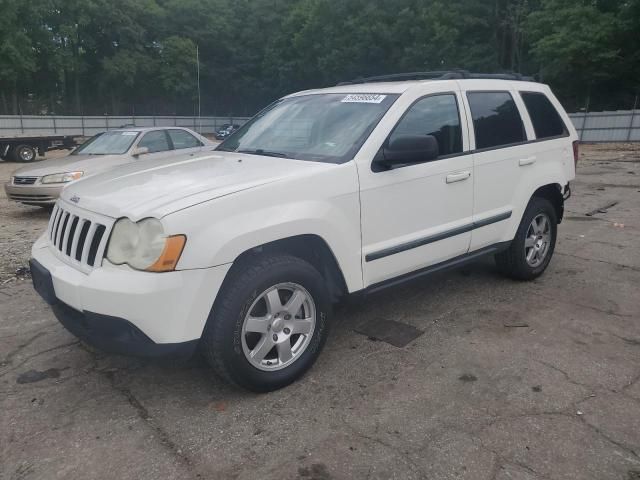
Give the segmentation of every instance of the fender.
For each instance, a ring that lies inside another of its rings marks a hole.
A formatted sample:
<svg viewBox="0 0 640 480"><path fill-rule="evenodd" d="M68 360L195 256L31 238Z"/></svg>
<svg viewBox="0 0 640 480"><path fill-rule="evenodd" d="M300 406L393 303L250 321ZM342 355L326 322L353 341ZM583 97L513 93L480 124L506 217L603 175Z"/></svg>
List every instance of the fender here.
<svg viewBox="0 0 640 480"><path fill-rule="evenodd" d="M316 235L324 240L332 252L344 276L347 287L350 292L362 289L359 187L357 174L354 162L349 162L306 177L297 176L242 192L242 195L229 195L167 216L163 219L168 232L187 234L187 243L178 266L180 270L207 268L232 263L244 252L264 244L300 235Z"/></svg>

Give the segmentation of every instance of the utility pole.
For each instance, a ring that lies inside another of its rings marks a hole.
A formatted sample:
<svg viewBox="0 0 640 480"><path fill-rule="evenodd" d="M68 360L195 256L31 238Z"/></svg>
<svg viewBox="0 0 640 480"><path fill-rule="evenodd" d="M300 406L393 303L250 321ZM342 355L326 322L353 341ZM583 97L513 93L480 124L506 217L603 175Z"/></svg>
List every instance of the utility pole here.
<svg viewBox="0 0 640 480"><path fill-rule="evenodd" d="M199 52L199 48L196 43L196 60L197 82L197 87L198 107L197 112L198 110L198 133L202 134L201 125L201 102L200 79L200 71Z"/></svg>

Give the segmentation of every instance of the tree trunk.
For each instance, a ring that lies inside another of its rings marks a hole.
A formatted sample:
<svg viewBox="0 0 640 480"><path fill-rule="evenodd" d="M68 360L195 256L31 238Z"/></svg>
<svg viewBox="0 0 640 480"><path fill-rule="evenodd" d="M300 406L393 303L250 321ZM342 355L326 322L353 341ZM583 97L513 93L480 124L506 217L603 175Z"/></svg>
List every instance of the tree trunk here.
<svg viewBox="0 0 640 480"><path fill-rule="evenodd" d="M9 109L5 92L3 90L1 91L0 92L0 98L2 109L0 113L7 114L9 113Z"/></svg>
<svg viewBox="0 0 640 480"><path fill-rule="evenodd" d="M74 77L74 89L75 105L75 109L74 114L77 114L76 115L82 110L82 106L80 94L80 81L79 74L76 70Z"/></svg>
<svg viewBox="0 0 640 480"><path fill-rule="evenodd" d="M19 113L19 106L18 97L17 86L16 82L14 82L14 86L11 93L12 101L12 114L14 115L18 115Z"/></svg>

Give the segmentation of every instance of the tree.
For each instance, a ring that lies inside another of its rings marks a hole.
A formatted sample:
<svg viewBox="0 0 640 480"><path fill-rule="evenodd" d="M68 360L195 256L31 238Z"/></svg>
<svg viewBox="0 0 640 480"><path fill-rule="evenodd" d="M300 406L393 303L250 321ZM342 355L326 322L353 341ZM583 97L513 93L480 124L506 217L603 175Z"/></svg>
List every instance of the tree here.
<svg viewBox="0 0 640 480"><path fill-rule="evenodd" d="M18 96L21 89L19 83L26 81L36 69L36 62L27 24L28 10L21 0L0 0L0 52L0 106L6 111L10 111L14 114L19 113Z"/></svg>
<svg viewBox="0 0 640 480"><path fill-rule="evenodd" d="M0 0L0 111L40 113L164 113L193 114L195 101L195 46L199 46L203 113L251 114L282 95L297 90L326 86L357 77L410 71L460 69L488 72L514 71L538 75L551 84L570 109L583 105L587 96L595 107L630 105L640 85L640 0L315 0Z"/></svg>
<svg viewBox="0 0 640 480"><path fill-rule="evenodd" d="M599 9L597 3L580 0L543 0L541 9L532 13L529 17L528 25L531 42L531 53L534 59L540 66L540 72L543 79L558 86L558 90L563 96L570 97L589 96L596 86L611 79L621 59L620 50L614 40L619 23L614 13Z"/></svg>

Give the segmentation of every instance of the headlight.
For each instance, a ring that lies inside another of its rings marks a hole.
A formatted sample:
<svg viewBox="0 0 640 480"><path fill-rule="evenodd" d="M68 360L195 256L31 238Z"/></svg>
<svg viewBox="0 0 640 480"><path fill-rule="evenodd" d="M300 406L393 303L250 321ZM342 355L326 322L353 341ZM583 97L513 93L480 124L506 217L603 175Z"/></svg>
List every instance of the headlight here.
<svg viewBox="0 0 640 480"><path fill-rule="evenodd" d="M118 265L127 264L135 269L157 272L164 272L174 270L182 252L187 238L183 235L166 236L160 221L153 218L148 218L135 223L127 218L122 218L115 223L110 236L107 254L107 259L112 263Z"/></svg>
<svg viewBox="0 0 640 480"><path fill-rule="evenodd" d="M76 171L74 172L70 172L54 174L43 176L41 182L43 184L67 183L80 178L84 175L82 171Z"/></svg>

